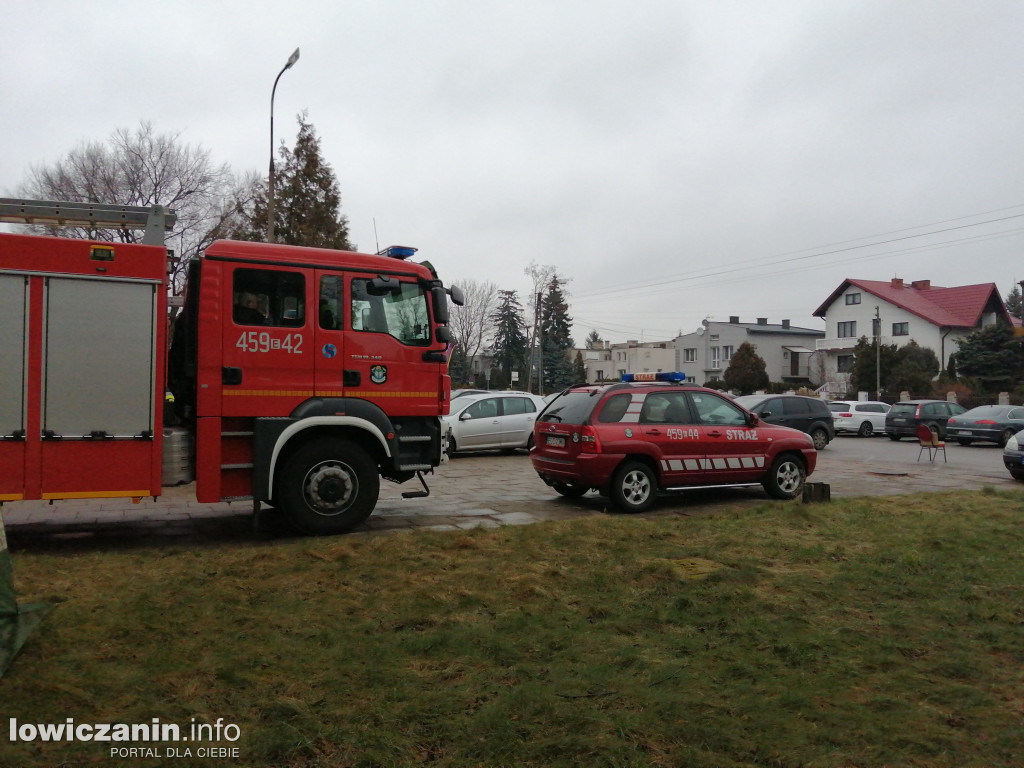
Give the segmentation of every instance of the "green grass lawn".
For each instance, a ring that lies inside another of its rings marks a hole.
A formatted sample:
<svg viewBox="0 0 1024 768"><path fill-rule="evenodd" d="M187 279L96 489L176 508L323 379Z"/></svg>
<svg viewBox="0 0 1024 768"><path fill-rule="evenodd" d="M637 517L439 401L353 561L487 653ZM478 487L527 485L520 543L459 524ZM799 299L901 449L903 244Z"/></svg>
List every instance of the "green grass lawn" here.
<svg viewBox="0 0 1024 768"><path fill-rule="evenodd" d="M773 503L701 517L648 520L613 515L503 529L286 540L220 547L12 554L19 600L60 602L0 681L0 765L495 766L950 766L1021 766L1024 750L1024 493L961 492L839 501L823 504ZM177 723L237 724L238 741L168 743L10 742L11 717L22 723ZM113 746L190 749L192 758L111 758ZM199 757L199 747L235 746L238 760Z"/></svg>

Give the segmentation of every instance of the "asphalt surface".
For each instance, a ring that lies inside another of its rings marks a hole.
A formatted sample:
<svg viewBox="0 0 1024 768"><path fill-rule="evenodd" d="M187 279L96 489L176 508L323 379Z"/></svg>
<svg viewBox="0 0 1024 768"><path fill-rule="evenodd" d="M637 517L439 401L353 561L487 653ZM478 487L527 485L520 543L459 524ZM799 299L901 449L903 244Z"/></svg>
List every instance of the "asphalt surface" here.
<svg viewBox="0 0 1024 768"><path fill-rule="evenodd" d="M14 551L68 547L153 546L240 542L293 535L272 509L254 517L251 502L204 504L195 501L193 484L165 488L163 496L134 503L129 499L10 502L1 509L10 548ZM432 493L426 498L402 499L401 492L420 488L415 480L400 486L382 481L380 501L374 514L349 536L419 529L450 530L525 524L616 513L606 499L593 492L579 499L564 499L545 486L534 473L528 456L523 450L513 455L487 454L457 456L426 478ZM881 496L990 487L1010 489L1023 487L1004 469L997 446L947 447L947 461L928 462L927 453L918 460L919 447L916 441L892 442L883 438L840 437L820 453L817 469L808 481L827 484L832 498ZM711 513L740 504L760 504L769 498L759 487L730 489L694 490L665 496L643 517L686 516Z"/></svg>

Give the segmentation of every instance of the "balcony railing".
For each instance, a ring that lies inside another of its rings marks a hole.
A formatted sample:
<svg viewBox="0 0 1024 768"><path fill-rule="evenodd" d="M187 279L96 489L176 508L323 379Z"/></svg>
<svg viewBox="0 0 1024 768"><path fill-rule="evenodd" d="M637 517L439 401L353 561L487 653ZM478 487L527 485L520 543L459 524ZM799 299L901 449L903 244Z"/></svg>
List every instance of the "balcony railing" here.
<svg viewBox="0 0 1024 768"><path fill-rule="evenodd" d="M861 336L856 337L830 338L815 340L815 346L816 350L840 350L853 349L857 344ZM880 339L881 344L891 344L896 343L892 337L882 336ZM873 338L868 337L869 342L873 342ZM905 339L908 337L896 337Z"/></svg>

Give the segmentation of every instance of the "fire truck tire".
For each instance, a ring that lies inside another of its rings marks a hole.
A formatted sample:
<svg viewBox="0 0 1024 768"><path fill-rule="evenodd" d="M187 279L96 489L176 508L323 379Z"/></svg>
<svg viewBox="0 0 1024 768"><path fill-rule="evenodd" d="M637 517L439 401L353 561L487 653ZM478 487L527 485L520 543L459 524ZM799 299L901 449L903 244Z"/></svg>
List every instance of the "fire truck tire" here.
<svg viewBox="0 0 1024 768"><path fill-rule="evenodd" d="M375 463L365 451L351 441L334 439L319 439L302 446L286 460L281 472L279 500L283 510L294 526L304 533L315 535L330 535L350 530L365 520L372 512L378 499L380 480Z"/></svg>

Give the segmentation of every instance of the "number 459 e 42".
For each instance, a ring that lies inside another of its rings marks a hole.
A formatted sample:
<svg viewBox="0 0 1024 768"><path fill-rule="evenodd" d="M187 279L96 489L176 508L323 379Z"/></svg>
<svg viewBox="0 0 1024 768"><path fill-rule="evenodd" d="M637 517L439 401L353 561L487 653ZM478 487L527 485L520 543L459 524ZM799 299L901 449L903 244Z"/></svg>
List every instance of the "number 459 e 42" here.
<svg viewBox="0 0 1024 768"><path fill-rule="evenodd" d="M241 334L235 346L243 351L264 353L272 351L283 351L293 354L302 354L303 337L300 333L286 334L282 337L273 336L268 332L249 331Z"/></svg>

